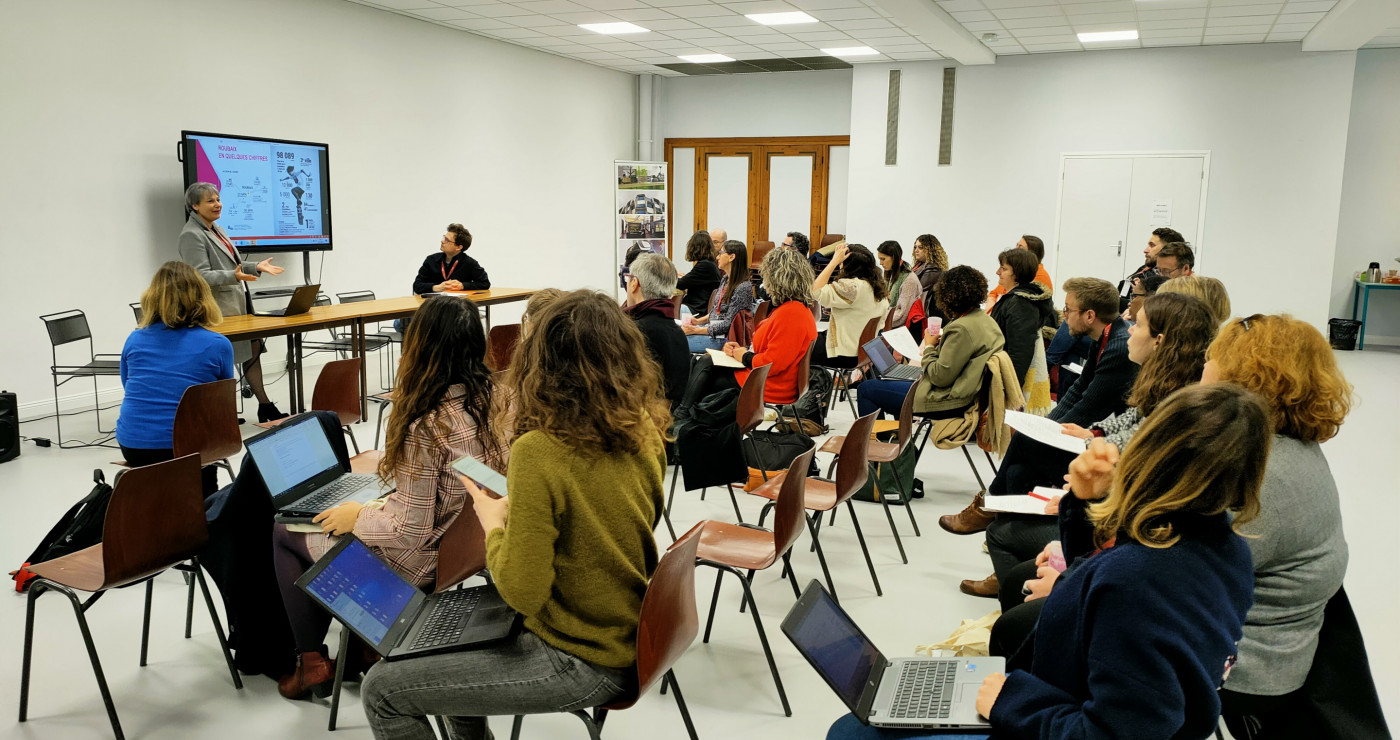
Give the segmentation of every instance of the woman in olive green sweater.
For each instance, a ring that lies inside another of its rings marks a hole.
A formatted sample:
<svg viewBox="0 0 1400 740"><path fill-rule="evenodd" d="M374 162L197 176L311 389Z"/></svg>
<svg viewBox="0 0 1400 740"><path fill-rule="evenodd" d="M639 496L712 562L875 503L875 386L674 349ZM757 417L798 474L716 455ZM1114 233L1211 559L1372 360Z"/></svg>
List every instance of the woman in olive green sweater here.
<svg viewBox="0 0 1400 740"><path fill-rule="evenodd" d="M363 705L376 738L434 739L427 716L447 717L454 738L475 740L489 737L487 716L569 711L608 704L635 686L636 634L642 599L659 557L653 533L663 505L664 433L671 421L658 370L636 325L602 294L580 290L566 294L534 316L499 396L512 399L500 428L511 429L511 462L507 473L508 498L495 498L467 481L475 513L487 535L487 563L500 594L523 618L524 629L510 639L473 650L375 665L363 684Z"/></svg>

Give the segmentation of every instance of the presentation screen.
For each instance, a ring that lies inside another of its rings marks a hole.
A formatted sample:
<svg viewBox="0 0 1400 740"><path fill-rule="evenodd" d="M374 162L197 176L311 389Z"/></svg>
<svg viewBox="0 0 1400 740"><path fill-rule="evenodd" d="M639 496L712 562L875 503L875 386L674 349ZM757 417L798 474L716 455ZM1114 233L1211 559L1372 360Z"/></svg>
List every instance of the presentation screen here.
<svg viewBox="0 0 1400 740"><path fill-rule="evenodd" d="M332 249L332 226L328 168L328 148L326 144L182 131L181 150L186 188L195 182L210 182L219 189L223 210L218 223L242 252L325 250Z"/></svg>

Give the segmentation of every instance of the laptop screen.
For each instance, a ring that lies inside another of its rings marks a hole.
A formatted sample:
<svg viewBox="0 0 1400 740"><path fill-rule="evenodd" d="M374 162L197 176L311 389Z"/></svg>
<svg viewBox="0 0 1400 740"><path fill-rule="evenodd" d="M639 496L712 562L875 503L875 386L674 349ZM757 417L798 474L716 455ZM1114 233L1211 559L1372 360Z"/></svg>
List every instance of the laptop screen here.
<svg viewBox="0 0 1400 740"><path fill-rule="evenodd" d="M246 446L254 459L269 491L274 498L332 468L340 469L340 464L318 419L309 414L301 419L283 424L272 432L249 441Z"/></svg>
<svg viewBox="0 0 1400 740"><path fill-rule="evenodd" d="M879 655L878 649L860 631L823 589L816 588L816 598L807 612L791 631L784 630L798 649L838 694L853 712L857 712L862 692Z"/></svg>
<svg viewBox="0 0 1400 740"><path fill-rule="evenodd" d="M877 337L864 345L863 348L879 373L883 374L896 364L894 357L883 339Z"/></svg>
<svg viewBox="0 0 1400 740"><path fill-rule="evenodd" d="M378 646L409 604L417 590L377 557L361 541L353 540L305 586L306 592L374 645Z"/></svg>

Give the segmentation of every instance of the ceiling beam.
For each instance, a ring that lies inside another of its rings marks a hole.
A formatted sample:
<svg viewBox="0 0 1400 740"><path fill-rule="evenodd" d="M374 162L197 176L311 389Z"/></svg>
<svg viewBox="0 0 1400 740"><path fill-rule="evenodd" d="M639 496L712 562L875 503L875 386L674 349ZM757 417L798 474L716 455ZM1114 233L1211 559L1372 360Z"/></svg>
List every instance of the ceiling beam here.
<svg viewBox="0 0 1400 740"><path fill-rule="evenodd" d="M996 54L937 4L934 0L879 0L880 7L890 13L902 23L907 31L923 40L944 56L965 65L978 65L995 64Z"/></svg>
<svg viewBox="0 0 1400 740"><path fill-rule="evenodd" d="M1302 50L1307 51L1335 51L1356 50L1386 30L1400 26L1400 3L1395 0L1341 0L1307 35L1302 42Z"/></svg>

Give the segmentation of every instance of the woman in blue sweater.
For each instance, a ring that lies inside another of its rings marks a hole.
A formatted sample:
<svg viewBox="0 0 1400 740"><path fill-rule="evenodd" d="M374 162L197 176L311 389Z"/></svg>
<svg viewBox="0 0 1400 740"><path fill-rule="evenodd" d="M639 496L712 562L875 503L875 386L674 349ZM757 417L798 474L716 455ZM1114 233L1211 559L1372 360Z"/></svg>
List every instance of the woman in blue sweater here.
<svg viewBox="0 0 1400 740"><path fill-rule="evenodd" d="M1069 467L1072 495L1062 499L1060 516L1065 557L1074 564L1048 596L1033 641L1009 662L1010 675L990 675L980 690L976 707L992 723L994 738L1063 739L1197 740L1212 735L1220 714L1218 691L1233 664L1254 585L1249 545L1234 530L1260 512L1259 493L1273 433L1269 413L1261 398L1232 384L1188 387L1171 395L1146 422L1121 455L1112 444L1099 439ZM908 733L874 733L849 717L839 721L827 738L919 737Z"/></svg>
<svg viewBox="0 0 1400 740"><path fill-rule="evenodd" d="M187 263L171 261L161 265L141 299L142 321L138 329L130 334L121 353L120 372L124 394L115 434L125 460L135 467L172 459L173 422L179 401L187 387L234 377L232 346L227 338L206 328L222 322L222 315L205 280ZM203 472L205 494L217 489L216 468L208 466Z"/></svg>

